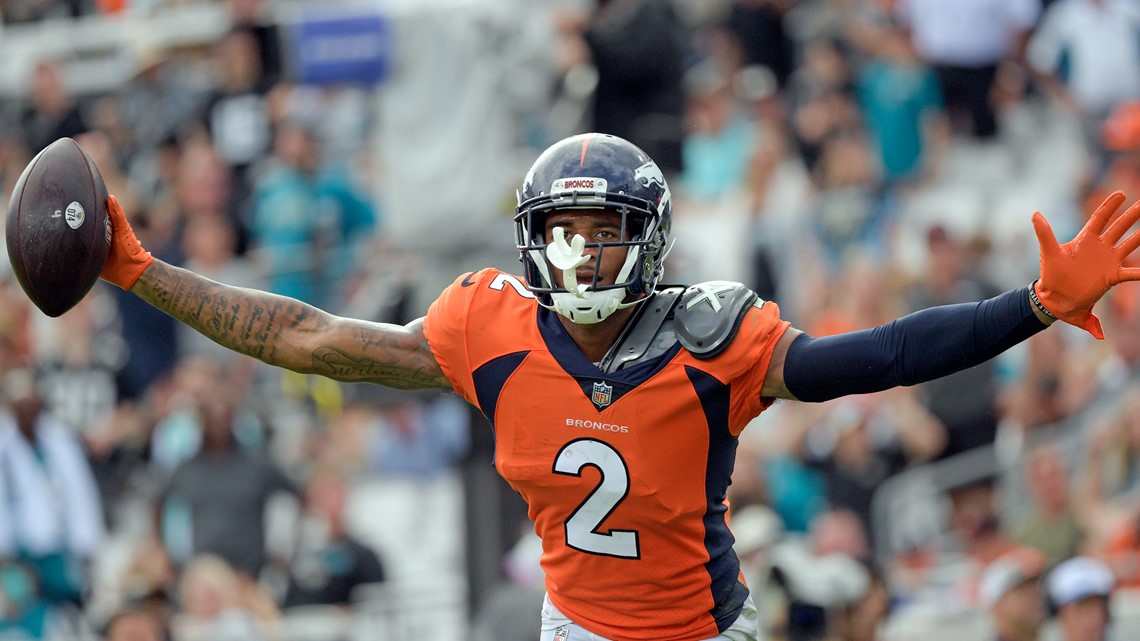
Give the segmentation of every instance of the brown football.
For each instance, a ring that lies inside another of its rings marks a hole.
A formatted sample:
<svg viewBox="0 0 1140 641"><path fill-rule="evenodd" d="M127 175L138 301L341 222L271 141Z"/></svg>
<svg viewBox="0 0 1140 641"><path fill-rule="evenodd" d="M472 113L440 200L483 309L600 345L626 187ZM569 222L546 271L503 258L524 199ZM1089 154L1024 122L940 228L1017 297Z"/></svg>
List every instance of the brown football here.
<svg viewBox="0 0 1140 641"><path fill-rule="evenodd" d="M6 224L6 239L8 254L18 281L32 302L48 316L56 317L69 310L85 296L97 280L109 250L111 229L106 207L107 189L96 165L76 141L70 138L61 138L40 151L30 162L19 177L10 199Z"/></svg>

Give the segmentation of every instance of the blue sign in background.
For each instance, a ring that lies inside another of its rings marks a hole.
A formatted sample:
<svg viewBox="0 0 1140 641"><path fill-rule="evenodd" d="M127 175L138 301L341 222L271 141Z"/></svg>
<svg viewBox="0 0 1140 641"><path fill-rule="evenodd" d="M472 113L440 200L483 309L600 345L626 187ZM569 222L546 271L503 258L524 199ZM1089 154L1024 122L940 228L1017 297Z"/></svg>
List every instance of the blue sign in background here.
<svg viewBox="0 0 1140 641"><path fill-rule="evenodd" d="M391 43L388 24L384 17L375 13L340 13L333 15L303 15L294 25L291 40L295 80L304 84L378 84L384 77L389 66Z"/></svg>

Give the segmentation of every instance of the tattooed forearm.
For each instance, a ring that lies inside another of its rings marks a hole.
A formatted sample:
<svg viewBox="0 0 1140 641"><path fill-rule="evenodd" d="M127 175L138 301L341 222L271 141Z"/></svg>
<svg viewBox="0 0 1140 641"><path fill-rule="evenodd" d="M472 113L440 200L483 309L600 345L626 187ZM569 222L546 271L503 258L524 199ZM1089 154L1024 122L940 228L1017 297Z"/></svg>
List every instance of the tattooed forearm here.
<svg viewBox="0 0 1140 641"><path fill-rule="evenodd" d="M230 287L162 263L158 263L148 269L132 291L176 319L192 327L223 346L280 366L296 369L309 361L303 354L293 354L280 343L287 336L286 331L310 332L320 330L316 323L306 325L306 320L315 319L317 315L307 312L308 306L299 301L262 292Z"/></svg>
<svg viewBox="0 0 1140 641"><path fill-rule="evenodd" d="M401 389L419 389L438 386L438 378L423 368L410 370L404 365L398 362L387 363L363 358L357 358L331 348L318 348L313 354L314 367L317 372L336 379L370 381Z"/></svg>
<svg viewBox="0 0 1140 641"><path fill-rule="evenodd" d="M373 382L403 389L449 386L423 337L421 324L417 322L404 327L339 318L297 300L256 290L231 287L156 260L131 290L161 310L225 347L274 365L301 372L321 374L338 380Z"/></svg>

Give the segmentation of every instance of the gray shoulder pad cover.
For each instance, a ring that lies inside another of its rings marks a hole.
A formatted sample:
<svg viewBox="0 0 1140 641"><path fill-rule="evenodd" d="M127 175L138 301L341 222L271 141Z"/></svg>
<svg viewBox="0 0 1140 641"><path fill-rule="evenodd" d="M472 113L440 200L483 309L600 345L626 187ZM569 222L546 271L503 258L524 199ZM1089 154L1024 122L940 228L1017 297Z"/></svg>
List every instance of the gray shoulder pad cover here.
<svg viewBox="0 0 1140 641"><path fill-rule="evenodd" d="M726 281L709 281L690 286L683 293L675 312L675 329L679 342L696 357L702 359L711 359L727 348L736 334L746 312L760 297L741 283Z"/></svg>

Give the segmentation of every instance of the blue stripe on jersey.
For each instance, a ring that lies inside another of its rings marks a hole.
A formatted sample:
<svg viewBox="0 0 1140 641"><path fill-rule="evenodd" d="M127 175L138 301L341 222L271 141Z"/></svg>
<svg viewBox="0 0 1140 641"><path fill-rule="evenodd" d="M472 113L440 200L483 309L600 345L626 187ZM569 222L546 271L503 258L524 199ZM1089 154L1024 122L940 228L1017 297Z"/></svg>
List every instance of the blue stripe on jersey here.
<svg viewBox="0 0 1140 641"><path fill-rule="evenodd" d="M506 381L520 365L524 358L528 355L529 351L520 351L500 356L476 368L472 374L479 407L493 427L496 407L499 396Z"/></svg>
<svg viewBox="0 0 1140 641"><path fill-rule="evenodd" d="M706 491L707 509L703 519L705 530L704 543L711 559L704 565L710 576L712 595L716 605L710 613L716 620L718 631L723 632L735 621L749 592L739 584L739 561L732 547L734 541L725 519L727 509L725 502L727 490L734 467L737 440L729 431L730 387L697 368L686 365L686 373L700 401L709 429L709 444L706 468Z"/></svg>

